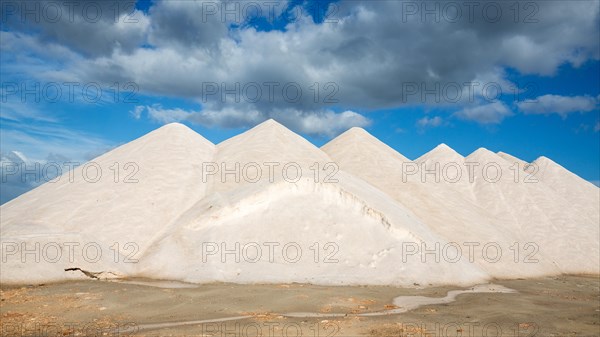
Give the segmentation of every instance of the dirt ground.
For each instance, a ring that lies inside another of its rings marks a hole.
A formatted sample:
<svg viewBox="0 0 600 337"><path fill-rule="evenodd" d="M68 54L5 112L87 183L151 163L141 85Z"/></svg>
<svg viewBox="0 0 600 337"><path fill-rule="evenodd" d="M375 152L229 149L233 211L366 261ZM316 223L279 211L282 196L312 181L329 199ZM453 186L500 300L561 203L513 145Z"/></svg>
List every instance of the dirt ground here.
<svg viewBox="0 0 600 337"><path fill-rule="evenodd" d="M328 287L300 284L258 285L217 284L193 285L145 280L126 280L133 283L92 280L41 285L12 286L0 285L0 323L2 336L210 336L220 337L247 336L341 336L420 337L461 336L465 337L498 336L522 337L531 336L600 336L600 280L598 276L561 276L534 279L498 280L492 282L513 289L518 293L480 293L459 295L455 302L423 306L405 313L386 315L385 310L394 309L393 299L398 296L413 296L444 297L449 290L461 289L457 287L433 287L421 289L363 286ZM370 312L381 312L380 316L358 316Z"/></svg>

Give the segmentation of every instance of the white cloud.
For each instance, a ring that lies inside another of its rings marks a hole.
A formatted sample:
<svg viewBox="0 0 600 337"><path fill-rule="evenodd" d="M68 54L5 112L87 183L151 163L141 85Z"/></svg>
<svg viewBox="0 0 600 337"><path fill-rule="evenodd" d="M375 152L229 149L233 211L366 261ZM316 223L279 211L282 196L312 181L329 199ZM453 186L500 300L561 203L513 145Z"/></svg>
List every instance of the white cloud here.
<svg viewBox="0 0 600 337"><path fill-rule="evenodd" d="M134 119L140 119L142 114L145 109L145 106L136 106L132 111L131 109L130 113Z"/></svg>
<svg viewBox="0 0 600 337"><path fill-rule="evenodd" d="M292 109L288 109L279 112L273 115L274 119L278 120L295 131L307 134L320 136L333 137L353 127L368 127L372 122L367 118L355 112L349 110L338 113L330 110L308 113Z"/></svg>
<svg viewBox="0 0 600 337"><path fill-rule="evenodd" d="M75 161L84 162L112 148L114 144L106 139L87 133L70 129L55 123L29 123L25 126L23 123L4 120L2 122L2 132L0 132L0 141L3 151L17 151L23 154L33 162L43 162L51 155L58 155Z"/></svg>
<svg viewBox="0 0 600 337"><path fill-rule="evenodd" d="M597 108L598 104L598 99L588 96L571 96L549 95L544 95L532 100L526 100L517 104L520 110L526 114L557 114L564 118L570 113L579 112L588 112Z"/></svg>
<svg viewBox="0 0 600 337"><path fill-rule="evenodd" d="M332 137L352 127L366 127L372 122L362 115L352 111L344 111L339 113L329 110L308 112L292 109L275 110L270 113L262 113L256 110L237 109L230 107L226 107L220 110L205 109L200 111L188 111L178 108L166 109L159 105L145 107L150 118L160 123L165 123L187 121L208 127L233 128L252 126L271 118L275 119L293 131L315 136L323 136Z"/></svg>
<svg viewBox="0 0 600 337"><path fill-rule="evenodd" d="M21 70L33 77L69 78L82 82L96 81L105 84L135 82L142 94L186 98L201 102L204 114L194 114L199 123L217 125L237 125L288 110L296 111L297 126L307 123L309 113L319 120L331 120L336 123L361 123L356 116L329 115L323 111L360 109L365 111L400 107L407 104L446 105L464 109L458 116L489 124L499 122L511 112L497 102L476 108L465 106L481 100L481 88L488 82L498 83L503 89L510 84L502 69L510 67L524 73L551 75L561 64L570 63L576 66L587 60L600 58L600 33L597 28L600 9L594 2L539 1L534 24L515 24L510 3L498 2L504 12L499 22L489 22L478 9L473 17L466 15L468 8L463 7L463 14L457 22L421 20L421 12L405 21L398 17L406 1L349 1L337 2L336 23L316 24L308 15L288 24L284 31L259 31L245 24L232 29L219 13L203 20L202 1L156 1L147 14L136 11L137 23L125 23L121 20L105 20L93 26L85 22L39 26L39 34L11 21L7 22L9 32L2 32L2 50L26 57ZM259 101L239 103L220 99L220 95L211 96L205 102L203 88L206 83L225 83L229 86L277 82L279 90L287 83L296 83L304 90L299 100L291 102L278 93L271 101L265 91ZM475 100L448 101L443 92L447 84L461 84L473 81L482 82L475 90ZM184 111L171 111L165 115L157 107L149 117L158 120L185 118ZM436 102L436 95L421 95L421 88L433 88L437 83L442 89L442 102ZM406 99L405 85L415 85L420 91ZM46 47L51 50L53 63L43 62ZM66 49L68 57L63 60L56 56L60 48ZM314 83L318 83L319 92L315 100ZM333 104L327 101L329 97L338 101ZM16 39L17 34L30 37Z"/></svg>
<svg viewBox="0 0 600 337"><path fill-rule="evenodd" d="M0 154L0 173L3 177L2 189L0 189L0 204L6 202L51 179L57 174L64 173L73 167L88 161L113 148L114 144L104 139L85 132L69 129L54 123L35 121L27 124L4 119L2 123L2 128L0 134L0 143L2 147ZM13 169L22 165L26 165L27 170L33 173L28 175L15 174ZM45 170L40 169L47 163L53 163L49 169ZM56 165L61 166L63 171L56 170Z"/></svg>
<svg viewBox="0 0 600 337"><path fill-rule="evenodd" d="M509 108L502 102L495 102L493 103L478 105L474 106L465 108L455 113L454 112L454 116L464 120L469 120L474 121L481 124L497 124L501 123L504 118L508 117L513 115Z"/></svg>
<svg viewBox="0 0 600 337"><path fill-rule="evenodd" d="M28 102L24 102L14 98L8 98L2 103L2 107L0 110L0 119L16 121L31 120L43 121L50 122L55 122L58 120L48 113L41 110L33 104L29 104Z"/></svg>
<svg viewBox="0 0 600 337"><path fill-rule="evenodd" d="M178 122L185 120L190 117L192 113L179 108L169 109L164 109L160 104L154 104L156 105L146 107L150 119L160 123L167 124L167 123Z"/></svg>
<svg viewBox="0 0 600 337"><path fill-rule="evenodd" d="M426 116L416 121L417 126L424 128L433 127L437 127L442 125L444 121L441 117L437 116L430 118Z"/></svg>

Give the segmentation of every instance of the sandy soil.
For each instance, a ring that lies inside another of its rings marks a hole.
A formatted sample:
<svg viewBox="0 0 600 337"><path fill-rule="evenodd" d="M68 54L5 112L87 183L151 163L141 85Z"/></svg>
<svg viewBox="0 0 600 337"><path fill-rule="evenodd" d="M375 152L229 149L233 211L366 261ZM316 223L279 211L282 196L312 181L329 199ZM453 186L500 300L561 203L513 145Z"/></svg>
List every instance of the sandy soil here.
<svg viewBox="0 0 600 337"><path fill-rule="evenodd" d="M2 286L0 308L2 336L74 336L85 335L108 336L375 336L589 336L600 336L600 281L598 276L562 276L534 279L498 280L493 283L517 290L513 293L462 294L452 303L424 306L402 314L362 317L356 314L394 309L392 302L395 297L408 295L442 297L449 291L459 289L455 287L436 287L421 289L412 289L392 287L328 287L298 284L264 285L212 284L198 286L176 283L133 280L135 284L91 280L44 285ZM322 317L292 317L303 316L296 313L322 314Z"/></svg>

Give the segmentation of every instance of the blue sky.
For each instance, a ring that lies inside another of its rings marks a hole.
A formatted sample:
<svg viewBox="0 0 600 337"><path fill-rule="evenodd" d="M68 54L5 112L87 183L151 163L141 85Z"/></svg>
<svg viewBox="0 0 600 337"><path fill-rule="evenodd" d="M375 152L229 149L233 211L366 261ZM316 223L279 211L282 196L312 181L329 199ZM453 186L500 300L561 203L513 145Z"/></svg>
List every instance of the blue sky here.
<svg viewBox="0 0 600 337"><path fill-rule="evenodd" d="M27 9L22 1L3 2L0 63L2 82L0 138L3 164L16 160L15 153L28 163L61 160L84 161L170 122L183 122L216 144L271 117L320 146L352 126L362 127L412 160L444 142L465 156L480 147L506 152L530 162L544 154L590 182L600 182L600 1L544 1L531 4L481 1L470 16L465 3L456 2L461 15L443 2L429 2L429 8L412 1L283 1L274 6L272 2L166 1L121 2L82 0L72 10L47 1L30 1ZM14 181L0 191L1 203L37 185L31 182ZM267 83L276 83L273 98L269 98ZM221 95L226 88L232 89L237 93ZM75 85L72 97L67 82ZM298 87L303 94L293 98ZM26 14L31 7L38 15Z"/></svg>

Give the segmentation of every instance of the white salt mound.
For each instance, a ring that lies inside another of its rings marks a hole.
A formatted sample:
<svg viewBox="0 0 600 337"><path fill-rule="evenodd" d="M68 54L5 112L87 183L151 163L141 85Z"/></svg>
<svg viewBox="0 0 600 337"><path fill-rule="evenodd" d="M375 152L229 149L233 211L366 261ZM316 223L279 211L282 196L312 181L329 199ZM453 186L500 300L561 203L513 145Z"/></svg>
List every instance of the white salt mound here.
<svg viewBox="0 0 600 337"><path fill-rule="evenodd" d="M443 144L413 162L360 128L352 128L320 149L272 119L216 146L182 124L170 124L94 159L103 174L94 180L96 167L80 167L55 182L49 182L1 206L0 236L2 243L1 283L36 283L78 278L144 277L198 283L219 281L243 283L278 283L299 282L334 285L374 284L378 285L477 284L496 278L532 277L565 273L600 273L600 189L543 156L532 163L537 172L523 171L525 162L506 154L480 149L465 158ZM520 162L518 174L511 166ZM117 178L114 173L115 162L120 171Z"/></svg>

